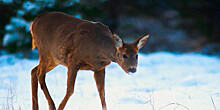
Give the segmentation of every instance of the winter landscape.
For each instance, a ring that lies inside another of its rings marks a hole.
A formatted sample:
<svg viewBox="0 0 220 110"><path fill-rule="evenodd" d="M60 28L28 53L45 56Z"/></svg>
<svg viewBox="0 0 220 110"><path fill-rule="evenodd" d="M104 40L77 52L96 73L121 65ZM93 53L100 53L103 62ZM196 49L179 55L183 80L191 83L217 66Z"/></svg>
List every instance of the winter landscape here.
<svg viewBox="0 0 220 110"><path fill-rule="evenodd" d="M31 71L38 63L38 54L37 50L31 51L32 39L29 28L32 21L39 15L45 12L58 11L74 16L78 18L102 23L108 26L112 33L116 33L126 42L132 41L145 33L149 33L150 37L146 44L139 52L137 72L132 75L126 74L116 63L112 63L106 68L105 89L105 95L108 110L220 110L220 24L220 0L206 0L202 1L194 0L134 0L126 0L126 3L122 0L30 0L0 0L0 96L0 110L32 110L31 87ZM76 80L74 92L67 104L64 110L101 110L101 104L92 71L79 71ZM47 86L55 103L56 107L58 107L66 92L67 68L60 65L48 73L46 79ZM48 110L48 103L40 87L38 88L39 110Z"/></svg>
<svg viewBox="0 0 220 110"><path fill-rule="evenodd" d="M116 63L111 63L106 70L106 84L105 82L107 108L110 110L220 110L220 79L219 81L220 73L220 59L217 57L194 53L178 54L163 52L155 52L157 53L145 54L139 54L139 60L138 69L136 73L132 75L127 75ZM38 60L22 59L16 58L15 55L1 55L0 60L0 110L31 110L31 103L30 72L32 68L38 64ZM101 105L92 72L90 71L80 71L78 74L75 86L75 91L68 102L65 110L101 110ZM46 82L57 107L61 101L65 94L66 86L66 73L67 69L63 66L58 66L47 74ZM48 109L47 101L43 94L42 90L39 88L38 90L40 110L44 110Z"/></svg>

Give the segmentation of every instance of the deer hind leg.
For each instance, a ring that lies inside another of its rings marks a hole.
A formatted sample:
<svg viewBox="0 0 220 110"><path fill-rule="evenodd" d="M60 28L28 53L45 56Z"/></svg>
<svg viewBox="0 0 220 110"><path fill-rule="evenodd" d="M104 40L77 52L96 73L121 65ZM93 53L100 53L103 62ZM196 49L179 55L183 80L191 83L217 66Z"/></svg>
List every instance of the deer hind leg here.
<svg viewBox="0 0 220 110"><path fill-rule="evenodd" d="M32 110L38 110L38 98L37 94L38 88L38 80L37 76L38 72L37 74L38 70L38 66L37 66L33 68L31 72L31 81L32 95Z"/></svg>
<svg viewBox="0 0 220 110"><path fill-rule="evenodd" d="M102 108L103 110L107 110L106 106L105 97L104 80L105 82L105 69L99 71L95 71L94 74L94 78L96 82L96 84L99 94L101 100Z"/></svg>
<svg viewBox="0 0 220 110"><path fill-rule="evenodd" d="M44 59L43 61L41 57L40 62L38 69L38 73L39 71L38 76L38 81L39 79L40 86L43 91L46 98L48 102L49 108L49 110L56 110L55 105L49 93L47 86L45 82L46 73L53 69L53 68L57 66L57 64L55 64L52 60L46 59Z"/></svg>
<svg viewBox="0 0 220 110"><path fill-rule="evenodd" d="M77 75L77 73L79 69L77 68L75 67L77 66L70 66L69 64L68 68L67 77L67 87L66 94L59 106L58 110L63 110L68 100L73 93L74 91L75 80Z"/></svg>

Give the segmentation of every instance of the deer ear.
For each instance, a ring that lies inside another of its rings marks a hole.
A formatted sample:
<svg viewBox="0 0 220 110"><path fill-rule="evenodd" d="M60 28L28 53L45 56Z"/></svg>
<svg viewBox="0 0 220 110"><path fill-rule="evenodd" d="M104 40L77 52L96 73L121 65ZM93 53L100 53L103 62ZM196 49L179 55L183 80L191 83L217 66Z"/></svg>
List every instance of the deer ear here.
<svg viewBox="0 0 220 110"><path fill-rule="evenodd" d="M142 48L145 44L148 38L149 38L149 34L146 34L142 36L135 40L134 43L138 48L138 49Z"/></svg>
<svg viewBox="0 0 220 110"><path fill-rule="evenodd" d="M113 37L113 41L116 48L122 47L123 46L123 42L121 38L116 34L114 32Z"/></svg>

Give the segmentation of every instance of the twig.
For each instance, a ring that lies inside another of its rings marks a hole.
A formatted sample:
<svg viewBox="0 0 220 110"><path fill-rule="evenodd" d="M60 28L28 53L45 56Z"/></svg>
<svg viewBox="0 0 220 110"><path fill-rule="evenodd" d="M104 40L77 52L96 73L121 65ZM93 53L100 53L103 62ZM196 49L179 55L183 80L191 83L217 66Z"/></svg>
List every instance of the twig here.
<svg viewBox="0 0 220 110"><path fill-rule="evenodd" d="M181 104L177 103L171 103L169 104L168 104L158 109L160 110L167 107L171 105L177 105L177 107L175 107L175 109L179 106L181 106L188 110L190 109L185 106Z"/></svg>
<svg viewBox="0 0 220 110"><path fill-rule="evenodd" d="M173 109L176 110L177 109L179 105L175 105L177 106Z"/></svg>
<svg viewBox="0 0 220 110"><path fill-rule="evenodd" d="M210 96L211 100L214 108L214 110L217 110L213 99L211 95Z"/></svg>
<svg viewBox="0 0 220 110"><path fill-rule="evenodd" d="M143 104L149 104L152 108L152 110L156 110L154 108L154 90L150 93L149 100L147 97L143 97L147 99L147 101Z"/></svg>

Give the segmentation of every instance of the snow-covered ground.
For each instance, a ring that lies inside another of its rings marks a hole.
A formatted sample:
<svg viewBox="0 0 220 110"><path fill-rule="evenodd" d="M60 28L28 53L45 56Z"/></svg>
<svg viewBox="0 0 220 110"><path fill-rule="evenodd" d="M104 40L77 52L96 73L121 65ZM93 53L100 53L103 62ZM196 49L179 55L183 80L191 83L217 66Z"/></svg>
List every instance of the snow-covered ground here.
<svg viewBox="0 0 220 110"><path fill-rule="evenodd" d="M140 54L139 59L138 70L136 74L132 75L127 75L117 64L113 63L108 66L106 70L106 101L108 110L189 110L220 110L220 58L193 53L183 54L177 54L162 52L147 54L149 55ZM5 55L0 57L0 110L11 110L13 109L30 110L31 108L30 70L38 64L38 60L18 59L13 55ZM66 106L65 110L101 110L101 105L93 77L93 73L90 71L79 71L75 86L75 91L68 102ZM47 74L46 82L57 108L65 94L66 86L66 68L62 66L59 66ZM39 104L40 110L47 110L48 108L46 99L39 87Z"/></svg>

